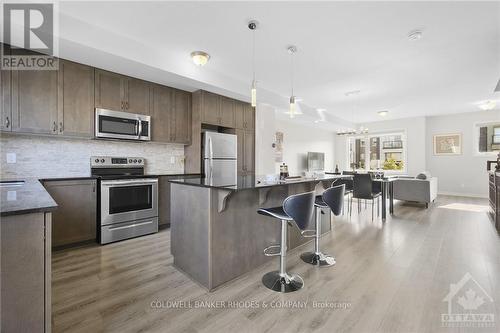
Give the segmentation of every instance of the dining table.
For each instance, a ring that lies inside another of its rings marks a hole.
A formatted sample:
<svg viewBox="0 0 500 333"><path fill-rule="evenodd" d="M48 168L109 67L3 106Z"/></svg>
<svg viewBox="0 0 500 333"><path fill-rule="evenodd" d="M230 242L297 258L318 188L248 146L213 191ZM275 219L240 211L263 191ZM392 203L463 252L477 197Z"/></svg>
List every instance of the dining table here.
<svg viewBox="0 0 500 333"><path fill-rule="evenodd" d="M394 215L394 188L393 184L398 178L394 176L388 176L379 178L375 177L371 180L374 182L380 183L381 187L381 193L382 201L381 205L382 211L382 221L386 222L387 212L387 200L389 204L388 210L390 215ZM336 179L349 179L353 180L354 176L350 174L344 175L340 175L332 173L326 173L326 175L336 175Z"/></svg>

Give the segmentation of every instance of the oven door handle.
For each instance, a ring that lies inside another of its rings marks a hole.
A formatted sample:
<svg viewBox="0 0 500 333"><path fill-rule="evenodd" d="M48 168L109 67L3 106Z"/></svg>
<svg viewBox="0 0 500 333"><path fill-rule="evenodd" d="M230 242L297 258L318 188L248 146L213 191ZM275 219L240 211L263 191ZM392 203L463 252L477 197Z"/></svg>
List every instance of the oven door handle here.
<svg viewBox="0 0 500 333"><path fill-rule="evenodd" d="M142 185L140 184L148 185L158 183L158 179L142 179L140 180L133 180L125 181L117 180L107 181L103 181L102 180L101 185L106 186L125 185Z"/></svg>
<svg viewBox="0 0 500 333"><path fill-rule="evenodd" d="M151 224L154 222L152 221L146 221L148 222L144 222L136 223L124 226L110 227L109 230L115 230L126 229L140 226L144 225Z"/></svg>

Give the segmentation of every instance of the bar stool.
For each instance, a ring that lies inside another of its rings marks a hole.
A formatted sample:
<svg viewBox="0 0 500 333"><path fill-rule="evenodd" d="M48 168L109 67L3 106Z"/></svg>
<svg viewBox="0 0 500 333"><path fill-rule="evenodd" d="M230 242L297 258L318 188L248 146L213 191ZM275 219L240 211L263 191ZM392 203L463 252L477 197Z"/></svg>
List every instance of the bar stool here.
<svg viewBox="0 0 500 333"><path fill-rule="evenodd" d="M269 289L285 293L295 291L301 289L304 284L303 280L298 274L290 274L286 272L287 233L287 225L293 220L300 230L304 230L312 217L315 197L314 191L288 196L283 202L282 207L264 208L260 208L257 212L262 215L269 216L281 220L281 241L279 245L272 245L264 249L265 256L280 256L280 267L279 271L274 271L266 273L262 279L263 284ZM270 250L280 248L279 252L272 253Z"/></svg>
<svg viewBox="0 0 500 333"><path fill-rule="evenodd" d="M321 219L320 217L322 208L330 208L336 217L341 214L343 210L344 197L345 193L345 184L341 185L335 186L328 189L320 196L316 196L314 205L315 207L315 230L305 230L301 232L302 236L307 238L311 237L315 237L315 245L314 252L307 252L302 254L301 258L304 262L321 267L327 267L335 265L336 262L334 257L325 254L320 251L321 223ZM312 232L315 234L310 234Z"/></svg>

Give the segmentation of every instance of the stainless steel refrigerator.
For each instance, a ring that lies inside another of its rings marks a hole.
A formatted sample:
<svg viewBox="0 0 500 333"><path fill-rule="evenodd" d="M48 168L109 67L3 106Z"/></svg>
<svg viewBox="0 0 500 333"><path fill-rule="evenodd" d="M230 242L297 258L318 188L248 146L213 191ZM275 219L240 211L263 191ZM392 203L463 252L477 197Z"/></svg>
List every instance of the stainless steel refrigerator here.
<svg viewBox="0 0 500 333"><path fill-rule="evenodd" d="M203 172L207 178L208 178L219 185L224 186L237 185L237 137L236 135L213 132L203 132L202 147Z"/></svg>

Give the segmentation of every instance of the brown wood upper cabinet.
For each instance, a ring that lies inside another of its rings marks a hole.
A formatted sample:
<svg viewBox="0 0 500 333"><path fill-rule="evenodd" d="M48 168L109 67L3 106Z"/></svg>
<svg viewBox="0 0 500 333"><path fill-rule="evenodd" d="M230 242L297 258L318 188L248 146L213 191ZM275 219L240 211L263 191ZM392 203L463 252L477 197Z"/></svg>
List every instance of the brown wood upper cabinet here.
<svg viewBox="0 0 500 333"><path fill-rule="evenodd" d="M253 130L255 126L254 127L255 117L255 113L254 109L250 104L238 101L235 101L234 105L235 127L238 129L244 129Z"/></svg>
<svg viewBox="0 0 500 333"><path fill-rule="evenodd" d="M151 116L152 118L152 140L160 142L173 142L173 137L172 128L171 124L173 117L174 98L173 89L169 87L158 85L153 85L152 91L153 99Z"/></svg>
<svg viewBox="0 0 500 333"><path fill-rule="evenodd" d="M11 70L0 70L0 130L5 131L11 131L12 123L11 95Z"/></svg>
<svg viewBox="0 0 500 333"><path fill-rule="evenodd" d="M191 140L191 93L164 86L154 85L152 89L152 122L152 137L153 141L189 144Z"/></svg>
<svg viewBox="0 0 500 333"><path fill-rule="evenodd" d="M89 137L93 136L94 104L94 68L65 60L60 60L59 64L58 83L58 134L68 136Z"/></svg>
<svg viewBox="0 0 500 333"><path fill-rule="evenodd" d="M207 124L216 125L220 125L220 96L206 91L201 91L201 122Z"/></svg>
<svg viewBox="0 0 500 333"><path fill-rule="evenodd" d="M252 104L245 103L244 114L244 128L248 130L253 130L255 127L255 109L250 105Z"/></svg>
<svg viewBox="0 0 500 333"><path fill-rule="evenodd" d="M126 111L133 113L148 115L150 114L150 103L151 95L150 90L151 84L145 81L133 78L127 78L125 82L126 91L125 95L126 97L125 101Z"/></svg>
<svg viewBox="0 0 500 333"><path fill-rule="evenodd" d="M96 68L95 73L95 107L113 110L119 110L129 112L150 115L151 85L149 82L102 70Z"/></svg>
<svg viewBox="0 0 500 333"><path fill-rule="evenodd" d="M58 72L51 70L11 70L11 100L10 102L12 122L9 129L16 132L27 133L58 134L58 112L57 108ZM9 115L8 109L5 114Z"/></svg>
<svg viewBox="0 0 500 333"><path fill-rule="evenodd" d="M201 113L202 119L202 123L213 125L221 126L229 128L234 128L235 124L234 105L235 101L229 98L211 93L210 92L202 91L202 101L201 106L202 108Z"/></svg>
<svg viewBox="0 0 500 333"><path fill-rule="evenodd" d="M174 98L173 121L170 123L173 124L173 128L170 129L173 134L173 138L172 142L176 143L191 144L191 130L192 126L191 122L192 116L191 97L191 93L182 90L174 89Z"/></svg>
<svg viewBox="0 0 500 333"><path fill-rule="evenodd" d="M229 98L222 96L220 96L220 120L219 124L224 127L232 128L236 127L235 126L234 107L235 101Z"/></svg>
<svg viewBox="0 0 500 333"><path fill-rule="evenodd" d="M81 180L68 180L64 181L58 180L44 182L44 186L53 198L58 204L58 209L53 212L52 221L52 246L54 247L87 241L96 240L96 179L83 179Z"/></svg>

